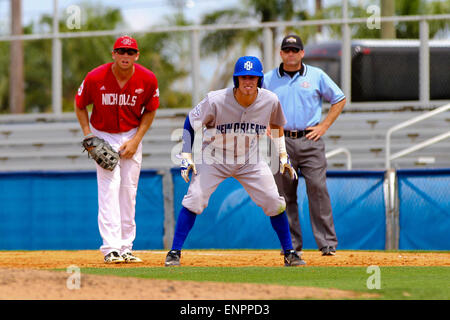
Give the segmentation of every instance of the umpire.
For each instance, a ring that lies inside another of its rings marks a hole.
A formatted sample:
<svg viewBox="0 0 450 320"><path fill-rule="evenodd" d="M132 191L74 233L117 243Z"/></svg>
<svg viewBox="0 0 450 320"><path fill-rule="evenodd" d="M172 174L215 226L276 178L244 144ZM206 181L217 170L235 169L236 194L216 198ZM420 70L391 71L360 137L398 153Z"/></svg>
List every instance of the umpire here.
<svg viewBox="0 0 450 320"><path fill-rule="evenodd" d="M284 128L287 151L292 165L296 171L300 171L305 180L309 205L311 225L317 245L323 256L335 255L336 249L338 243L333 220L331 205L326 183L326 172L327 166L324 142L321 138L343 110L346 100L342 91L322 69L301 63L305 53L302 41L297 35L288 35L282 41L280 54L282 61L281 65L264 75L264 87L276 93L281 103L287 122ZM277 173L275 179L280 193L286 200L287 212L294 249L300 254L303 246L297 200L297 193L298 181ZM325 119L321 122L322 112L322 98L330 103L331 107Z"/></svg>

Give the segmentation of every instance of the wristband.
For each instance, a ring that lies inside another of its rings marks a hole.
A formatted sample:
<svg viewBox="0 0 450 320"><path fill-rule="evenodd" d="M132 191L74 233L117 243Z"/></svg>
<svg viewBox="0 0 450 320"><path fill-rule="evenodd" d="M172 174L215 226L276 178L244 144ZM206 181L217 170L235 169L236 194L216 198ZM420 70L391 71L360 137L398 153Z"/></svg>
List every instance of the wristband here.
<svg viewBox="0 0 450 320"><path fill-rule="evenodd" d="M283 155L287 155L285 140L284 135L283 136L275 138L273 138L274 143L280 156Z"/></svg>
<svg viewBox="0 0 450 320"><path fill-rule="evenodd" d="M89 137L94 136L94 134L92 133L90 133L86 135L85 134L84 139L85 139Z"/></svg>

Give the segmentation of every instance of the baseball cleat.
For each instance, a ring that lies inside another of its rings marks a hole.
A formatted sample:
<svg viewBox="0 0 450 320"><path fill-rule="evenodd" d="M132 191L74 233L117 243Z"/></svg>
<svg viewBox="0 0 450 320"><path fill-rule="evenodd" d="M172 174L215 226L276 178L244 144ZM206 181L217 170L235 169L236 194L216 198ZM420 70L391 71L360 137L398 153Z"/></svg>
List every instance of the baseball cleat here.
<svg viewBox="0 0 450 320"><path fill-rule="evenodd" d="M122 254L122 257L126 263L137 263L144 262L141 259L135 256L130 252L125 252L127 253Z"/></svg>
<svg viewBox="0 0 450 320"><path fill-rule="evenodd" d="M334 247L330 246L327 246L320 249L321 253L322 251L322 256L334 256L336 253L336 249Z"/></svg>
<svg viewBox="0 0 450 320"><path fill-rule="evenodd" d="M298 250L296 250L297 254L301 257L301 256L303 253L302 249ZM284 251L282 248L280 251L280 255L283 256L284 256Z"/></svg>
<svg viewBox="0 0 450 320"><path fill-rule="evenodd" d="M299 256L295 250L290 250L284 253L284 260L285 266L289 267L290 266L301 266L306 265L306 262Z"/></svg>
<svg viewBox="0 0 450 320"><path fill-rule="evenodd" d="M180 250L173 250L169 251L166 257L165 264L166 267L173 266L180 266L180 262L181 252Z"/></svg>
<svg viewBox="0 0 450 320"><path fill-rule="evenodd" d="M115 264L124 262L124 259L120 256L118 252L114 251L112 251L104 257L104 262L109 264L111 263Z"/></svg>

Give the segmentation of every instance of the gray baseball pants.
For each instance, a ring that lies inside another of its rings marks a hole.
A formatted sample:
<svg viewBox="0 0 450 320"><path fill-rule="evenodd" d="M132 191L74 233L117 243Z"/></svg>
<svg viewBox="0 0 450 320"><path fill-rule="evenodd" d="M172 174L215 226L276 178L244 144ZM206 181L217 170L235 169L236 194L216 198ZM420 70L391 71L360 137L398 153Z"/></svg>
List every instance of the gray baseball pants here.
<svg viewBox="0 0 450 320"><path fill-rule="evenodd" d="M311 226L318 248L329 246L336 247L338 243L333 220L331 204L326 182L326 174L327 164L325 154L325 145L322 139L315 141L310 140L304 137L294 139L286 137L286 147L293 168L303 176L305 180L309 206ZM288 174L281 175L279 172L274 176L278 187L280 195L284 197L286 201L286 212L288 217L294 250L301 251L303 247L303 242L298 210L297 195L298 180L292 180Z"/></svg>
<svg viewBox="0 0 450 320"><path fill-rule="evenodd" d="M267 216L275 216L285 211L286 206L284 198L280 196L274 178L270 169L265 162L258 162L257 164L235 165L211 164L196 164L197 174L192 174L192 180L190 183L187 194L183 197L182 204L184 207L197 214L201 214L208 205L210 197L221 182L230 177L237 179L247 192L253 201L261 208Z"/></svg>

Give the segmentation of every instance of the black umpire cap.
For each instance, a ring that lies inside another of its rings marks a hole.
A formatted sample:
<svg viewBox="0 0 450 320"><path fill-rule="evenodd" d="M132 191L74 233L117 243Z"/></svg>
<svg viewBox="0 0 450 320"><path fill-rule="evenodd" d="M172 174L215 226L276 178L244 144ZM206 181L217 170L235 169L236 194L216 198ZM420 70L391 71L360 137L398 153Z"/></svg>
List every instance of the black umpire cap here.
<svg viewBox="0 0 450 320"><path fill-rule="evenodd" d="M281 48L281 50L288 48L295 48L301 50L303 50L303 45L302 41L299 36L292 34L291 35L287 35L282 41Z"/></svg>

